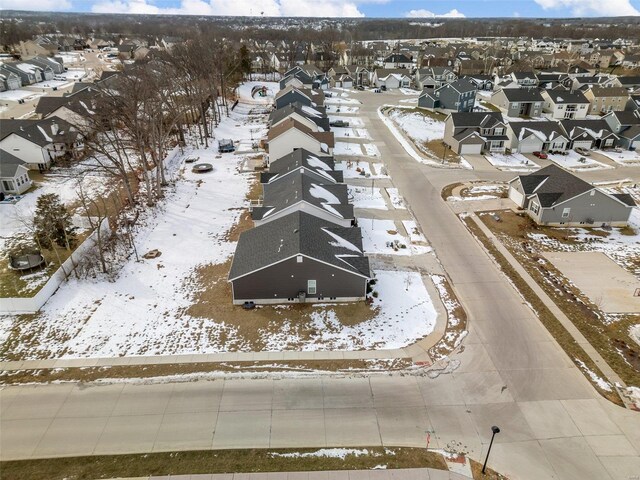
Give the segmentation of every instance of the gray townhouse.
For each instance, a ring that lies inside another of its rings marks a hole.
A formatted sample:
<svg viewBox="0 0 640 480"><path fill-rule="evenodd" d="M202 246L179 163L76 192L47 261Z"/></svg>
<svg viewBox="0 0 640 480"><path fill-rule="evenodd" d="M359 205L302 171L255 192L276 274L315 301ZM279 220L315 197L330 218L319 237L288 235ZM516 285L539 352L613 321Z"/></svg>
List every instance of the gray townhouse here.
<svg viewBox="0 0 640 480"><path fill-rule="evenodd" d="M357 227L341 227L302 211L298 211L244 232L240 236L227 280L232 284L233 303L238 306L248 302L259 304L322 302L350 302L364 300L371 275L368 258L363 253L361 229Z"/></svg>
<svg viewBox="0 0 640 480"><path fill-rule="evenodd" d="M5 64L0 64L0 73L4 73L6 72L13 73L20 78L22 86L31 85L35 83L40 82L43 80L41 69L33 65L22 63L7 63Z"/></svg>
<svg viewBox="0 0 640 480"><path fill-rule="evenodd" d="M492 153L504 153L508 145L507 126L500 112L453 112L445 120L444 143L450 147L453 151L459 154L479 154L487 152Z"/></svg>
<svg viewBox="0 0 640 480"><path fill-rule="evenodd" d="M509 117L540 117L542 114L542 109L544 101L543 97L537 89L521 88L510 88L508 89L502 89L494 92L491 97L491 103L497 106L501 112Z"/></svg>
<svg viewBox="0 0 640 480"><path fill-rule="evenodd" d="M567 134L560 123L555 121L522 121L520 122L509 122L507 133L511 150L520 153L547 152L563 152L569 149L569 145L570 141Z"/></svg>
<svg viewBox="0 0 640 480"><path fill-rule="evenodd" d="M475 85L464 77L451 83L447 83L434 90L428 89L423 90L418 99L418 107L434 110L449 112L470 112L474 110L477 89Z"/></svg>
<svg viewBox="0 0 640 480"><path fill-rule="evenodd" d="M414 81L417 88L422 90L425 89L434 90L440 88L443 84L454 82L458 77L452 70L446 67L428 67L415 70Z"/></svg>
<svg viewBox="0 0 640 480"><path fill-rule="evenodd" d="M14 90L19 89L22 85L21 78L16 74L7 70L0 69L0 91Z"/></svg>
<svg viewBox="0 0 640 480"><path fill-rule="evenodd" d="M640 149L640 110L632 111L613 111L601 118L606 122L614 133L619 137L618 145L623 148L635 150Z"/></svg>
<svg viewBox="0 0 640 480"><path fill-rule="evenodd" d="M36 66L42 68L45 72L45 80L49 80L53 79L53 76L58 75L64 73L64 66L60 63L52 58L37 56L25 62ZM50 78L46 77L50 76Z"/></svg>
<svg viewBox="0 0 640 480"><path fill-rule="evenodd" d="M270 162L268 172L261 173L260 181L263 185L269 183L276 182L284 177L293 173L304 173L319 184L326 183L343 183L343 171L334 169L336 168L333 156L323 156L317 155L303 148L299 148L290 153Z"/></svg>
<svg viewBox="0 0 640 480"><path fill-rule="evenodd" d="M560 123L567 134L570 142L568 147L574 149L578 147L589 149L597 148L604 149L608 149L616 147L620 137L612 131L607 122L602 119L587 119L585 120L561 120Z"/></svg>
<svg viewBox="0 0 640 480"><path fill-rule="evenodd" d="M251 216L256 226L268 223L295 211L302 211L340 226L347 227L356 224L353 205L349 203L348 186L328 179L321 183L316 180L316 176L311 172L302 169L289 175L283 175L275 179L263 184L263 197L262 204L251 208Z"/></svg>
<svg viewBox="0 0 640 480"><path fill-rule="evenodd" d="M533 219L538 225L561 226L565 227L578 226L599 226L603 225L618 226L626 226L635 203L629 194L608 194L561 168L554 165L550 165L538 171L527 175L518 176L509 182L509 197Z"/></svg>

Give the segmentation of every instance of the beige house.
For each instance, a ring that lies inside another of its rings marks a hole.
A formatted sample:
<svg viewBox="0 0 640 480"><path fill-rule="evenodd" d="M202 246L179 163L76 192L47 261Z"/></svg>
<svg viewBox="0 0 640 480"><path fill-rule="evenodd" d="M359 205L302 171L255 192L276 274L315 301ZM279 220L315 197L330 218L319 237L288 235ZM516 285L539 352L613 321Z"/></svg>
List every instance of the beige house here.
<svg viewBox="0 0 640 480"><path fill-rule="evenodd" d="M606 87L594 86L584 92L585 97L590 101L590 114L594 115L607 113L611 111L623 111L629 99L629 93L627 89L623 87Z"/></svg>

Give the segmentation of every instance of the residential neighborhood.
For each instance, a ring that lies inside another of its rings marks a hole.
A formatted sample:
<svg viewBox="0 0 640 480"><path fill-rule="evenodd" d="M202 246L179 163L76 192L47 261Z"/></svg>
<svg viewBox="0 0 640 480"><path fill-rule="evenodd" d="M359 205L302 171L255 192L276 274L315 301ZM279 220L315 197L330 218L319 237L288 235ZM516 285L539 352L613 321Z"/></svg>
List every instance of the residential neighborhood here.
<svg viewBox="0 0 640 480"><path fill-rule="evenodd" d="M373 19L363 13L392 4L254 5L236 15L226 5L175 3L95 4L91 12L60 4L56 12L2 10L0 78L0 477L9 479L134 478L242 478L631 480L640 472L640 37L633 1L617 15L599 15L592 5L577 7L565 18L514 14L486 1L487 14L467 18L457 6L447 13L437 6Z"/></svg>

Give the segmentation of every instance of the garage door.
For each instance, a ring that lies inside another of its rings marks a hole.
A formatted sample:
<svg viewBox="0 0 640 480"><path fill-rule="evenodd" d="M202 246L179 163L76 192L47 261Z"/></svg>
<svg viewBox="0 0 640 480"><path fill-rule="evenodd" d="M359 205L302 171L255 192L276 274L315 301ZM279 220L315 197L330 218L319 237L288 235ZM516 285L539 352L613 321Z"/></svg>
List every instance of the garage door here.
<svg viewBox="0 0 640 480"><path fill-rule="evenodd" d="M577 147L581 147L586 149L590 149L592 145L592 140L586 141L580 140L582 141L574 141L573 146L574 150Z"/></svg>
<svg viewBox="0 0 640 480"><path fill-rule="evenodd" d="M482 145L480 144L468 144L464 145L460 145L460 153L463 154L480 154Z"/></svg>
<svg viewBox="0 0 640 480"><path fill-rule="evenodd" d="M631 143L631 147L637 150L640 149L640 140L636 140Z"/></svg>
<svg viewBox="0 0 640 480"><path fill-rule="evenodd" d="M508 195L511 200L519 206L523 206L524 195L523 194L512 187L510 187L509 190L509 195Z"/></svg>

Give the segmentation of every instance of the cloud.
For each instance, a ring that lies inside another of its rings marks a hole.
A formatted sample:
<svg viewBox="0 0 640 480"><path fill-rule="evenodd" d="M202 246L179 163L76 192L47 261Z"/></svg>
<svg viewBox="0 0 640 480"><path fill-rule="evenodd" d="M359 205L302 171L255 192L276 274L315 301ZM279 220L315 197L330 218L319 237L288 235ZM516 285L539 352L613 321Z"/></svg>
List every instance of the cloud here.
<svg viewBox="0 0 640 480"><path fill-rule="evenodd" d="M359 9L357 3L353 1L329 0L322 2L311 0L262 0L258 2L254 0L181 0L179 7L158 7L149 0L100 0L92 5L92 11L96 13L156 14L214 15L229 16L268 16L272 17L283 16L316 17L363 17L364 15Z"/></svg>
<svg viewBox="0 0 640 480"><path fill-rule="evenodd" d="M406 13L406 17L413 18L465 18L465 15L457 10L458 9L453 9L446 13L442 14L437 14L432 12L425 9L418 9L416 10L411 10Z"/></svg>
<svg viewBox="0 0 640 480"><path fill-rule="evenodd" d="M67 0L39 0L36 2L32 3L27 6L23 0L2 0L0 10L23 10L27 9L33 11L62 11L69 10L73 7L71 1Z"/></svg>
<svg viewBox="0 0 640 480"><path fill-rule="evenodd" d="M636 16L640 15L640 11L630 4L630 0L533 0L545 10L561 9L565 8L570 10L573 15L578 16Z"/></svg>

